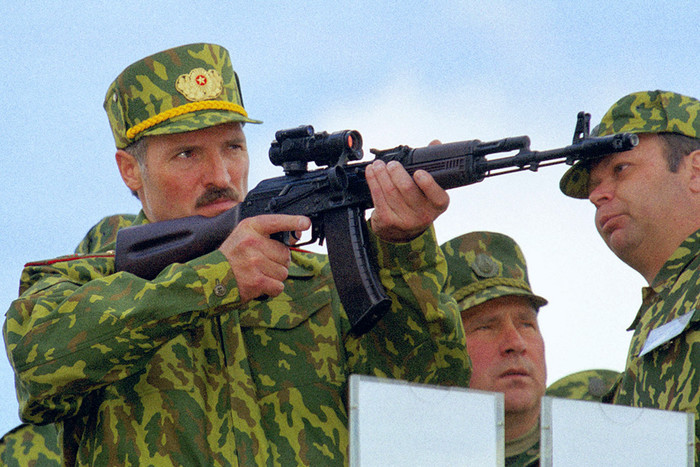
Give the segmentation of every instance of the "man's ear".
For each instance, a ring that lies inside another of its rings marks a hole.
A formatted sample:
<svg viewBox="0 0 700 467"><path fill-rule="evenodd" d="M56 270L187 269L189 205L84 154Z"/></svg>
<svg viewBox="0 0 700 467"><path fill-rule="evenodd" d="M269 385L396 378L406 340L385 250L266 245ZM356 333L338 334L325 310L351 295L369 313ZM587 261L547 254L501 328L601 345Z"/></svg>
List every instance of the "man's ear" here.
<svg viewBox="0 0 700 467"><path fill-rule="evenodd" d="M695 150L686 156L686 160L690 171L690 188L693 193L700 193L700 150Z"/></svg>
<svg viewBox="0 0 700 467"><path fill-rule="evenodd" d="M115 158L123 181L132 192L137 192L143 187L143 174L140 165L134 156L127 152L119 148L115 154Z"/></svg>

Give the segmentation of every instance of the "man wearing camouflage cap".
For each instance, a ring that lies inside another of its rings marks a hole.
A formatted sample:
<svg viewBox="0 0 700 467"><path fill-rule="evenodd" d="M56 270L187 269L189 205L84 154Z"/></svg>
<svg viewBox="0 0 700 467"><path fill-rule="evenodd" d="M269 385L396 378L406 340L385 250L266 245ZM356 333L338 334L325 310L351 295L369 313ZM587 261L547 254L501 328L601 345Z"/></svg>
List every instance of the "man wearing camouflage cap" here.
<svg viewBox="0 0 700 467"><path fill-rule="evenodd" d="M697 306L700 299L700 100L663 90L632 93L622 98L609 109L593 132L596 137L626 132L639 134L639 145L631 151L609 155L589 164L578 163L566 172L560 183L561 190L570 197L590 200L596 208L595 225L606 244L619 258L642 275L649 285L643 289L643 303L629 330L634 330L623 375L606 399L618 404L695 413L696 430L695 461L700 461L700 313Z"/></svg>
<svg viewBox="0 0 700 467"><path fill-rule="evenodd" d="M504 393L506 466L539 466L539 421L541 398L545 394L546 372L544 342L538 326L537 316L539 308L547 303L545 299L533 293L530 286L525 258L516 242L506 235L492 232L473 232L452 239L441 246L448 262L448 278L445 291L456 299L461 313L472 370L469 388Z"/></svg>
<svg viewBox="0 0 700 467"><path fill-rule="evenodd" d="M217 250L182 264L171 264L150 282L125 272L114 273L115 232L128 226L194 215L215 216L241 202L247 191L248 159L243 123L255 123L243 106L238 79L225 49L214 44L191 44L155 54L126 68L109 88L104 103L117 146L116 160L124 182L141 201L143 210L136 216L111 216L98 223L78 246L76 255L28 264L22 274L19 299L12 303L3 329L6 345L15 373L22 420L35 424L57 423L67 464L89 465L343 465L347 463L348 442L346 398L348 375L354 372L435 384L466 385L469 374L463 331L454 302L439 293L445 282L446 266L431 223L448 205L448 194L425 172L408 175L401 165L376 162L365 170L375 206L370 222L370 238L384 285L393 299L391 311L363 336L353 335L331 278L327 256L294 250L270 238L274 232L308 230L310 219L301 216L267 215L244 219Z"/></svg>

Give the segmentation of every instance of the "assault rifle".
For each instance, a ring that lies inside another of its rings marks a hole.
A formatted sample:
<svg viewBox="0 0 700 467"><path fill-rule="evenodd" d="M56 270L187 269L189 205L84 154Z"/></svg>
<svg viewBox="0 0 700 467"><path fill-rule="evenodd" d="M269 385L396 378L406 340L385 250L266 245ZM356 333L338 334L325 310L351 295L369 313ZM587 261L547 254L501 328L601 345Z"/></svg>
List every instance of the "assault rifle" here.
<svg viewBox="0 0 700 467"><path fill-rule="evenodd" d="M149 280L154 278L168 265L193 259L218 248L241 220L252 216L275 213L307 216L312 220L311 239L306 244L326 241L331 269L339 295L355 333L362 334L371 328L389 309L391 302L377 276L375 258L368 241L365 211L374 206L365 177L365 167L372 162L349 163L362 159L362 137L357 131L347 130L330 134L326 132L315 133L312 126L301 126L277 132L269 150L269 157L272 163L284 169L285 176L264 180L249 192L242 203L215 217L193 216L122 229L117 234L115 266L117 271L127 271ZM476 140L449 143L412 149L406 146L383 150L370 149L377 159L399 161L411 175L420 168L430 173L441 187L449 189L479 182L486 177L524 170L537 171L539 167L565 162L570 165L579 160L591 160L607 154L629 150L638 145L638 136L626 133L603 137L589 137L590 114L579 112L572 145L548 151L531 151L529 136L514 137L488 142ZM488 155L515 151L516 155L487 160ZM289 244L289 233L282 233L276 238ZM314 162L320 169L307 170L308 162Z"/></svg>

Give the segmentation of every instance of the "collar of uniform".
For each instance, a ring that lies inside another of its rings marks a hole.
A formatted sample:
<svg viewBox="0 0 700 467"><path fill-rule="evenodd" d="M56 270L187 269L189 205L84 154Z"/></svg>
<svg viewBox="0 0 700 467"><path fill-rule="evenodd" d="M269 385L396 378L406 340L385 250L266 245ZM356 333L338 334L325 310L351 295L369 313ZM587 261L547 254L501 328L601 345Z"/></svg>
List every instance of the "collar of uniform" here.
<svg viewBox="0 0 700 467"><path fill-rule="evenodd" d="M687 267L700 253L700 230L697 230L683 241L666 262L653 280L651 286L656 293L660 293L665 289L676 281L678 277Z"/></svg>
<svg viewBox="0 0 700 467"><path fill-rule="evenodd" d="M652 287L646 286L642 288L642 303L645 304L649 303L657 294L657 293ZM630 325L626 330L629 331L633 331L637 326L641 319L643 312L647 307L642 306L638 311L633 321Z"/></svg>
<svg viewBox="0 0 700 467"><path fill-rule="evenodd" d="M150 222L147 218L143 210L140 210L133 222L132 226L145 224L151 223Z"/></svg>
<svg viewBox="0 0 700 467"><path fill-rule="evenodd" d="M506 442L505 445L505 457L511 457L522 454L535 446L540 441L540 425L538 421L530 430L520 437Z"/></svg>
<svg viewBox="0 0 700 467"><path fill-rule="evenodd" d="M647 303L657 295L662 293L666 289L673 286L682 272L700 255L700 228L684 240L669 258L653 280L651 286L643 287L642 292L643 303ZM644 307L642 307L627 330L630 331L635 329L641 318L641 314Z"/></svg>

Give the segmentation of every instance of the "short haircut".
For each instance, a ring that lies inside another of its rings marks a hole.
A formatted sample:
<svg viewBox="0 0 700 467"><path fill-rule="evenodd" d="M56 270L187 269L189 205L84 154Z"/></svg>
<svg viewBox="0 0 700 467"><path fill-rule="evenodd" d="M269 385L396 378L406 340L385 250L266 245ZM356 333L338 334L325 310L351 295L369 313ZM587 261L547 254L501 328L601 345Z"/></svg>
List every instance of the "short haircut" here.
<svg viewBox="0 0 700 467"><path fill-rule="evenodd" d="M141 172L145 173L146 169L145 160L146 162L147 146L147 141L148 137L144 136L135 141L127 146L123 150L133 156L136 160L139 165ZM137 192L133 190L131 190L132 195L139 199Z"/></svg>
<svg viewBox="0 0 700 467"><path fill-rule="evenodd" d="M666 146L667 149L666 154L667 162L669 170L674 173L678 171L680 164L684 157L696 150L700 150L700 139L674 133L659 133L659 135Z"/></svg>
<svg viewBox="0 0 700 467"><path fill-rule="evenodd" d="M124 151L132 155L136 159L140 166L143 166L145 163L147 148L147 137L142 137L137 140L124 148Z"/></svg>

